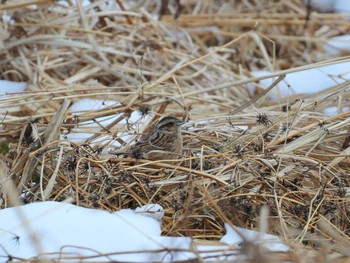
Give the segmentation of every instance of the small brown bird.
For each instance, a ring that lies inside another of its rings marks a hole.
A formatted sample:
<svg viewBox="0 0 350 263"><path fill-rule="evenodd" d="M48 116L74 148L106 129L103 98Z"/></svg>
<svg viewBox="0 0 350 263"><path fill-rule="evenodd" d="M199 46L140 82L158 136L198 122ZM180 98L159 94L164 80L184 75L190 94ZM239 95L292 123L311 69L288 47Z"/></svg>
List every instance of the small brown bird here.
<svg viewBox="0 0 350 263"><path fill-rule="evenodd" d="M174 117L166 116L159 120L154 127L150 129L148 133L141 137L139 141L124 150L113 152L118 155L128 155L134 158L139 159L158 160L177 159L181 156L183 148L183 141L181 133L181 126L184 122Z"/></svg>

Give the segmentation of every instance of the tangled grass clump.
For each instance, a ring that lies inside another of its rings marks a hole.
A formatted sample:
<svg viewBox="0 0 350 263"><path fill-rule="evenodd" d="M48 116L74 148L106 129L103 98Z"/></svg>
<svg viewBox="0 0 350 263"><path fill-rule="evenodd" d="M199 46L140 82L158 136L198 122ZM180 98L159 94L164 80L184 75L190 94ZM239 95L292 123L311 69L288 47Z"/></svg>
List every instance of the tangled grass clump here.
<svg viewBox="0 0 350 263"><path fill-rule="evenodd" d="M77 205L112 211L154 203L160 204L164 208L163 231L165 235L187 236L202 240L217 240L225 233L224 222L251 229L257 229L262 220L268 223L270 232L278 234L297 251L306 248L320 248L346 256L350 232L349 164L350 114L344 105L350 104L349 80L317 93L281 95L276 84L284 79L285 74L349 61L349 57L329 59L324 53L324 63L314 64L319 56L321 38L317 34L328 26L342 25L344 30L350 26L336 16L314 13L309 18L301 1L267 1L267 5L237 1L236 6L230 6L231 1L212 1L210 5L203 1L191 1L179 6L157 7L156 1L109 2L100 0L85 6L71 4L67 7L60 1L38 1L36 8L26 2L19 4L5 3L0 6L12 20L10 24L3 20L0 67L3 79L28 82L28 88L22 93L0 94L0 125L1 163L4 169L1 180L1 209L13 205L17 197L24 203L46 200L62 201L72 198ZM184 147L183 158L169 162L121 158L107 154L115 141L121 146L134 140L126 139L125 134L135 139L160 117L171 113L188 121L183 127ZM87 98L116 102L112 104L102 103L99 109L76 113L70 110L71 104ZM69 134L86 133L91 135L86 141L78 143L69 139ZM259 80L279 76L278 82L268 88L261 87ZM250 72L259 69L276 71L263 77L251 77ZM324 110L338 104L338 114L326 116ZM267 205L271 214L263 219L259 211ZM101 118L111 118L109 125L101 124Z"/></svg>

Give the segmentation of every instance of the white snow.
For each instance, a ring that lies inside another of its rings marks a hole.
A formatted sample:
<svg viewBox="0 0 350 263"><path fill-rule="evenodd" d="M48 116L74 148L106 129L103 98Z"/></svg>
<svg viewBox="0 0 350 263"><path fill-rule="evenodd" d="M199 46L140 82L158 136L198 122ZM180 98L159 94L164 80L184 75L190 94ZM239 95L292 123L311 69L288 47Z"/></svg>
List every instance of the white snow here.
<svg viewBox="0 0 350 263"><path fill-rule="evenodd" d="M59 258L65 262L77 262L81 256L84 260L99 261L152 262L157 261L168 262L172 261L193 259L200 255L200 257L216 256L222 259L234 259L236 255L242 255L239 249L232 250L231 244L239 248L243 240L230 226L226 225L227 234L221 239L222 245L199 245L195 246L199 254L193 252L192 239L184 237L169 237L161 236L161 220L164 214L163 208L156 204L149 204L134 210L126 209L112 213L104 211L84 208L64 202L45 201L0 210L0 262L4 262L11 257L26 259L35 257L57 259ZM244 240L259 244L272 251L288 251L289 247L283 244L277 236L271 235L236 227L239 232L244 236Z"/></svg>
<svg viewBox="0 0 350 263"><path fill-rule="evenodd" d="M349 1L347 0L311 0L310 3L311 7L316 10L322 12L327 12L344 13L348 13L350 12L350 8ZM308 1L309 0L304 0L305 5Z"/></svg>
<svg viewBox="0 0 350 263"><path fill-rule="evenodd" d="M177 249L190 249L191 238L181 237L167 237L161 236L161 225L160 221L149 216L140 215L132 210L123 210L113 213L97 210L84 208L67 203L53 202L44 202L32 203L27 205L0 210L0 262L6 261L9 255L21 258L28 258L37 256L53 258L60 258L65 262L77 262L77 257L87 257L92 256L89 260L98 261L109 261L113 260L139 262L181 260L189 258L193 254L188 252L176 253L170 253L166 248ZM105 253L116 253L112 255L101 256ZM150 251L163 250L157 254ZM142 253L131 253L136 251L146 251ZM156 206L158 210L162 210L161 206ZM60 251L60 255L55 254ZM50 255L47 253L55 253Z"/></svg>
<svg viewBox="0 0 350 263"><path fill-rule="evenodd" d="M26 89L27 85L27 83L25 82L16 82L4 80L0 80L0 97L1 99L4 95L18 92L22 92Z"/></svg>
<svg viewBox="0 0 350 263"><path fill-rule="evenodd" d="M332 12L334 9L334 0L311 0L310 3L310 4L312 8L321 12ZM304 0L304 4L307 4L308 0Z"/></svg>
<svg viewBox="0 0 350 263"><path fill-rule="evenodd" d="M281 242L281 241L277 236L263 233L251 230L238 227L235 226L234 229L229 225L225 223L225 228L227 232L225 236L222 237L220 241L224 243L240 247L243 242L251 242L255 244L258 244L262 246L271 251L288 251L289 247ZM239 236L238 232L241 234Z"/></svg>
<svg viewBox="0 0 350 263"><path fill-rule="evenodd" d="M333 107L329 107L323 110L323 113L328 116L333 116L343 112L348 112L350 109L349 107L345 107L341 108L334 106Z"/></svg>
<svg viewBox="0 0 350 263"><path fill-rule="evenodd" d="M217 259L216 263L217 262L228 262L243 261L245 256L240 249L244 242L253 244L261 246L270 251L285 252L289 250L289 247L283 243L277 236L263 233L234 226L234 229L226 223L225 228L227 232L221 239L222 245L211 245L213 246L206 245L204 246L200 245L196 246L197 251L199 251L202 258L208 257ZM236 232L239 231L240 235Z"/></svg>
<svg viewBox="0 0 350 263"><path fill-rule="evenodd" d="M143 216L148 216L157 220L160 221L164 215L164 213L163 209L160 205L156 204L149 204L135 209L135 213L138 214L145 215Z"/></svg>
<svg viewBox="0 0 350 263"><path fill-rule="evenodd" d="M334 0L334 11L337 13L350 13L350 8L349 1L347 0Z"/></svg>
<svg viewBox="0 0 350 263"><path fill-rule="evenodd" d="M96 118L95 121L89 121L83 122L79 124L78 128L73 129L70 133L66 135L67 139L77 143L83 143L87 139L94 135L94 131L101 130L105 127L112 123L116 120L122 116L119 114L115 114L113 117L109 116ZM86 112L96 110L109 109L116 106L121 104L117 101L105 100L85 98L76 102L71 106L70 110L73 115L79 116L83 116ZM128 131L126 124L128 123L132 125L135 124L140 125L147 120L148 116L143 118L137 111L133 111L129 119L122 119L117 125L122 126L120 130L118 127L119 132L122 129L123 133L117 135L127 142L133 139L132 131ZM100 142L106 140L110 140L112 136L108 135L106 136L102 136L96 140L94 140L94 143ZM88 128L88 129L92 128L93 133L85 133L79 132L79 128L84 129ZM119 142L115 140L110 142L110 145L120 146Z"/></svg>
<svg viewBox="0 0 350 263"><path fill-rule="evenodd" d="M344 52L350 52L350 35L339 35L341 36L336 36L328 40L326 44L323 46L324 52L330 55L335 56L341 55Z"/></svg>
<svg viewBox="0 0 350 263"><path fill-rule="evenodd" d="M76 116L80 116L89 111L96 110L102 110L102 109L115 106L119 104L119 102L114 101L94 99L84 98L74 103L70 108L71 113ZM96 122L92 121L83 122L79 124L78 128L96 128L100 127L102 130L102 127L107 125L111 123L120 116L112 117L104 117L96 118ZM94 133L83 133L79 132L78 133L79 129L72 129L71 133L67 134L67 139L68 139L74 142L81 143L92 136Z"/></svg>
<svg viewBox="0 0 350 263"><path fill-rule="evenodd" d="M333 86L344 82L350 79L350 62L345 62L326 66L287 74L284 80L280 82L278 86L271 91L276 92L277 88L279 92L283 96L287 96L293 94L307 94L317 92L329 88ZM265 87L269 87L275 80L275 78L267 78L258 82ZM272 73L268 71L252 71L251 74L255 77L266 76Z"/></svg>

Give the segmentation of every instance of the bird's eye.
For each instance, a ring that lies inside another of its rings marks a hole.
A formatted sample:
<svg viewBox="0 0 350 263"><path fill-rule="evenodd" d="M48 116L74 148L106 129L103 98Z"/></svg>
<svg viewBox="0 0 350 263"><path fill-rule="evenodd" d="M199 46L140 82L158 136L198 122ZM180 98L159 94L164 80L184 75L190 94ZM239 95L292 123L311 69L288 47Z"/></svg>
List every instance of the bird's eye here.
<svg viewBox="0 0 350 263"><path fill-rule="evenodd" d="M164 128L167 128L175 126L176 125L172 122L170 122L168 123L163 125Z"/></svg>

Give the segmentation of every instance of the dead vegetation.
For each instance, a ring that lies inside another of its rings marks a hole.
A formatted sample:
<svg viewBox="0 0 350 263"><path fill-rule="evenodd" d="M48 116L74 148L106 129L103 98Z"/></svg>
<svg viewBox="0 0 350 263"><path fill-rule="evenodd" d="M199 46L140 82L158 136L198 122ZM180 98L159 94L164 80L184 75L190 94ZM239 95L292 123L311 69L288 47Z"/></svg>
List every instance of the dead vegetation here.
<svg viewBox="0 0 350 263"><path fill-rule="evenodd" d="M349 81L316 93L281 96L274 85L267 93L257 82L265 77L252 77L250 71L260 69L268 70L283 79L284 74L347 61L349 57L331 58L322 53L322 44L327 38L350 30L350 23L337 14L309 13L301 1L188 1L179 8L178 1L169 1L166 9L159 1L105 1L99 0L85 6L63 1L35 1L36 7L28 1L5 1L0 7L3 14L12 17L11 22L2 22L0 47L1 51L0 70L2 79L29 82L26 92L0 95L1 124L0 128L1 158L6 166L7 177L1 181L4 187L10 179L24 203L45 200L62 201L72 197L77 205L113 211L124 208L133 208L150 203L159 203L165 210L163 235L190 236L198 240L218 240L224 233L224 222L251 229L258 229L261 207L269 206L270 214L266 221L270 233L276 233L292 247L292 252L279 254L264 252L260 262L271 262L271 258L292 262L326 262L330 259L348 262L350 240L349 169L350 112L340 110L349 104ZM117 158L106 155L112 140L124 144L122 133L137 134L153 121L166 114L173 114L186 120L183 131L185 152L182 159L169 163ZM116 101L115 105L77 115L69 111L69 105L83 98L90 98ZM79 144L68 140L65 135L77 132L91 133L91 137ZM8 188L2 187L2 209L11 205ZM98 117L120 116L108 126L99 125ZM329 117L322 110L339 105L339 113ZM141 116L137 122L130 120L123 124L135 111ZM98 125L93 127L86 125L89 121ZM103 141L93 142L103 136Z"/></svg>

